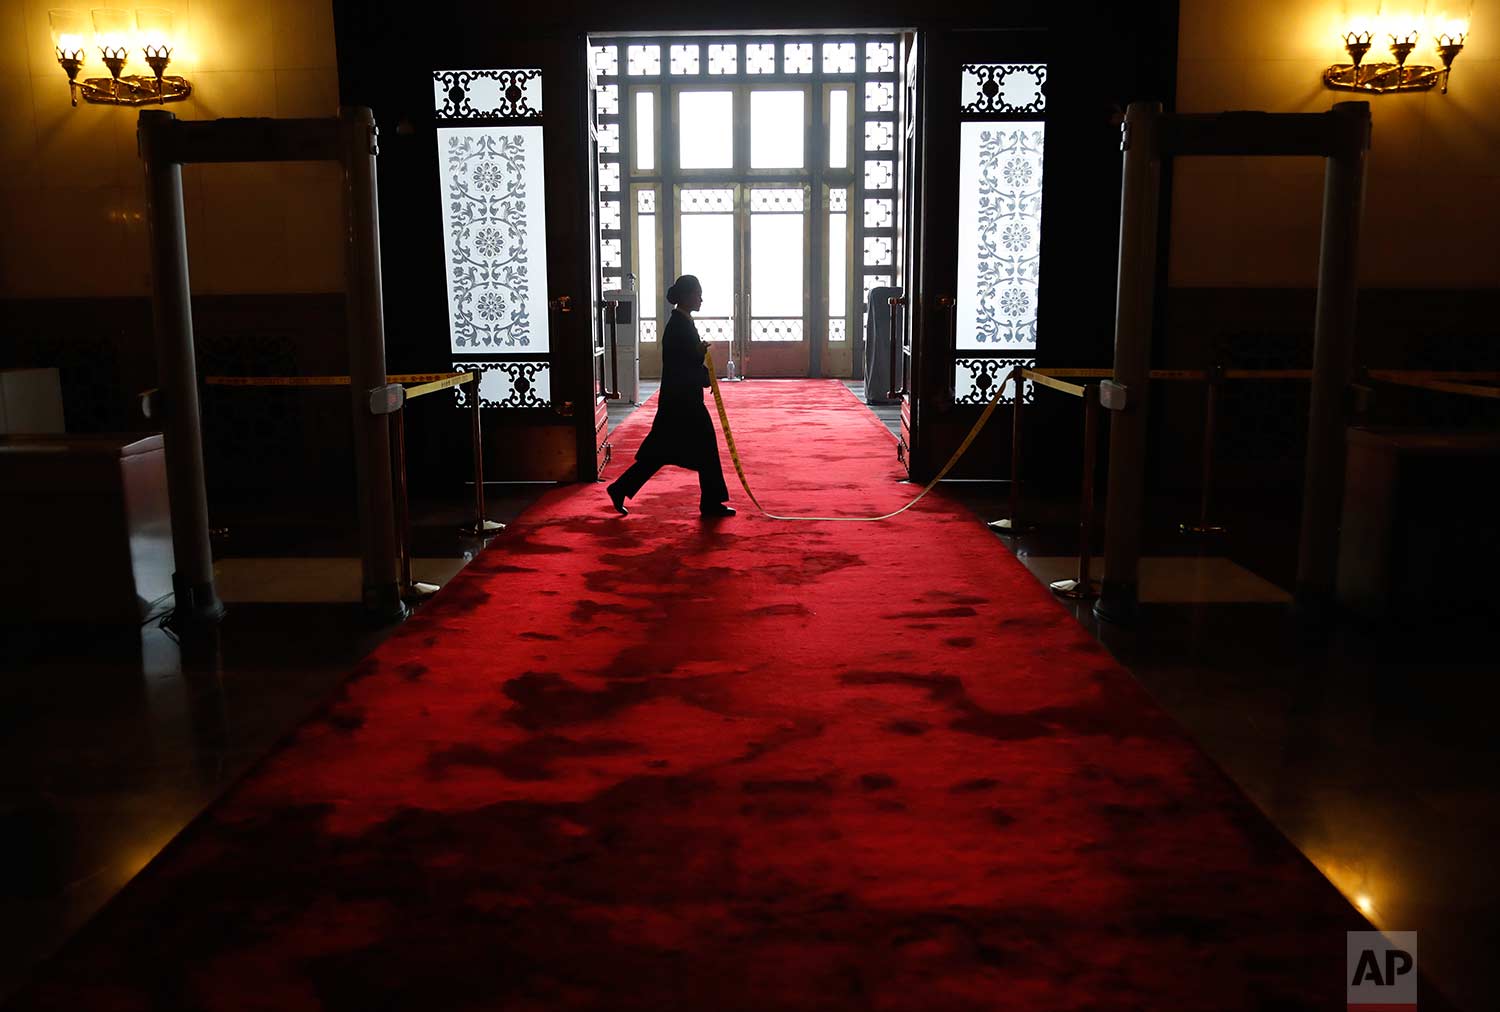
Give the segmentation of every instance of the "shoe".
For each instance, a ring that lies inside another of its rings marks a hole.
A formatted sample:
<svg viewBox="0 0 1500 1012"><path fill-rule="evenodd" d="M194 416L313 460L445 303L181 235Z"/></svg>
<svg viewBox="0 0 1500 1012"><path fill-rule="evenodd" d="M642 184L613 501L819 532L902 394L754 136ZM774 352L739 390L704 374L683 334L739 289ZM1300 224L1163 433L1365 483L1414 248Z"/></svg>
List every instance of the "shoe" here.
<svg viewBox="0 0 1500 1012"><path fill-rule="evenodd" d="M624 504L624 495L613 483L607 487L607 493L614 508L621 516L628 515L629 511Z"/></svg>
<svg viewBox="0 0 1500 1012"><path fill-rule="evenodd" d="M728 517L736 515L736 510L726 504L705 504L700 506L700 514L705 517Z"/></svg>

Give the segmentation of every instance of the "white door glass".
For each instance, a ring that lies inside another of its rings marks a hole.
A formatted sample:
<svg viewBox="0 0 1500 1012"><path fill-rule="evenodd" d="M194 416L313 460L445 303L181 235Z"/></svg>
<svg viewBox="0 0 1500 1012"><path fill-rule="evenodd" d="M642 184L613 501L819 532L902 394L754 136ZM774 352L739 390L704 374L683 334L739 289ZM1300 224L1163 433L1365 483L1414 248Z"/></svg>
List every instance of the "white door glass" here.
<svg viewBox="0 0 1500 1012"><path fill-rule="evenodd" d="M679 268L682 273L697 276L703 288L704 303L696 315L706 320L729 320L733 318L734 292L734 215L730 213L684 214L679 217L681 253Z"/></svg>
<svg viewBox="0 0 1500 1012"><path fill-rule="evenodd" d="M803 314L803 213L768 213L751 215L750 239L751 251L751 315L755 318L800 318Z"/></svg>
<svg viewBox="0 0 1500 1012"><path fill-rule="evenodd" d="M764 168L801 169L804 164L804 92L800 90L779 90L775 91L752 91L750 95L750 163L752 168Z"/></svg>
<svg viewBox="0 0 1500 1012"><path fill-rule="evenodd" d="M654 170L655 158L655 137L654 92L643 90L635 93L635 168L640 171L647 172Z"/></svg>
<svg viewBox="0 0 1500 1012"><path fill-rule="evenodd" d="M829 168L846 168L848 164L848 122L850 98L850 92L845 89L830 91L829 128Z"/></svg>
<svg viewBox="0 0 1500 1012"><path fill-rule="evenodd" d="M829 317L841 319L847 315L847 234L847 213L838 212L829 214L828 246L829 250L828 289Z"/></svg>
<svg viewBox="0 0 1500 1012"><path fill-rule="evenodd" d="M679 94L679 166L685 169L733 168L733 91L685 91Z"/></svg>

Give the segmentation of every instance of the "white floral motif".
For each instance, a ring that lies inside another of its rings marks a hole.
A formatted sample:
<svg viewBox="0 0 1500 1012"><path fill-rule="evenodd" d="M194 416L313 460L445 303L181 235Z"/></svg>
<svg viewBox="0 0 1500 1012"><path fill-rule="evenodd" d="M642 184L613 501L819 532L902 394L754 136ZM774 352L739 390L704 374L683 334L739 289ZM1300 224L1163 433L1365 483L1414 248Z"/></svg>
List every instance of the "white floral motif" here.
<svg viewBox="0 0 1500 1012"><path fill-rule="evenodd" d="M448 137L447 148L452 343L454 347L522 348L531 345L531 323L528 308L530 277L526 234L528 202L525 179L526 153L521 137L500 132L477 135L456 135Z"/></svg>
<svg viewBox="0 0 1500 1012"><path fill-rule="evenodd" d="M1041 177L1043 130L1039 124L993 125L979 130L976 149L976 215L973 226L975 289L972 295L974 333L961 335L962 347L1004 346L1031 348L1036 344L1035 292L1040 258L1039 239L1042 200Z"/></svg>

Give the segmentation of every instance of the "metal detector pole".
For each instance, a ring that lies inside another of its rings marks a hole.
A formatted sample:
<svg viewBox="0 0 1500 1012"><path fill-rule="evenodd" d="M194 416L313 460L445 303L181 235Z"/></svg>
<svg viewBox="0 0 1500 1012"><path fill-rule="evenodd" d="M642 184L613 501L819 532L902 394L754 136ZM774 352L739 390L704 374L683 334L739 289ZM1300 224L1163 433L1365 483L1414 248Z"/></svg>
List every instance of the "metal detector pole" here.
<svg viewBox="0 0 1500 1012"><path fill-rule="evenodd" d="M1162 104L1136 101L1128 107L1121 142L1124 153L1113 381L1102 385L1103 405L1116 412L1110 427L1104 576L1093 614L1106 621L1128 623L1135 618L1138 600L1138 573L1144 509L1148 370L1152 335L1161 157L1159 132Z"/></svg>
<svg viewBox="0 0 1500 1012"><path fill-rule="evenodd" d="M151 267L152 299L158 377L163 413L162 421L175 568L172 577L176 618L196 623L218 623L225 611L214 584L207 501L206 478L197 383L181 166L168 137L177 118L169 111L148 110L141 112L138 125L139 152L145 163Z"/></svg>
<svg viewBox="0 0 1500 1012"><path fill-rule="evenodd" d="M1326 164L1308 441L1294 607L1305 619L1320 620L1332 606L1338 553L1338 537L1345 467L1345 434L1355 355L1355 319L1358 290L1357 256L1371 120L1368 102L1337 103L1331 112L1340 129Z"/></svg>

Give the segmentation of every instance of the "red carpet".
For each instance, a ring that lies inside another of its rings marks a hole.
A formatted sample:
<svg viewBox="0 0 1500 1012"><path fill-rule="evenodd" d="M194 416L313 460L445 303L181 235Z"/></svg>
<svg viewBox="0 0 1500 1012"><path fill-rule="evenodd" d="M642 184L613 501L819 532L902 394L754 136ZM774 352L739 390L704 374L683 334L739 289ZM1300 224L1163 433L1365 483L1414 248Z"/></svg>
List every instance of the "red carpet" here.
<svg viewBox="0 0 1500 1012"><path fill-rule="evenodd" d="M612 515L601 485L554 490L359 668L335 701L178 839L40 975L20 1006L66 1009L633 1010L1281 1009L1342 1007L1346 931L1367 925L969 513L936 494L899 519L875 524L776 523L756 516L700 521L694 475L669 469L645 488L626 519ZM898 483L892 438L839 382L755 382L725 389L752 481L769 509L855 515L893 510L916 491ZM648 406L615 435L617 460L628 462L650 422Z"/></svg>

